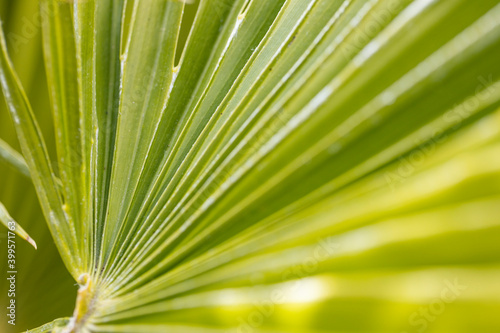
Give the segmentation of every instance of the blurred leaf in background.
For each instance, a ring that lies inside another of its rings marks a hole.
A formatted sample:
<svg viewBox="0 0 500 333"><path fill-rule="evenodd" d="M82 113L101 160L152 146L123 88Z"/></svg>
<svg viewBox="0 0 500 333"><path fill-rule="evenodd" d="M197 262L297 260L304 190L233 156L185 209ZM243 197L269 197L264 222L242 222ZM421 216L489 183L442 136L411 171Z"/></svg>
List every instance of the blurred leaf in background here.
<svg viewBox="0 0 500 333"><path fill-rule="evenodd" d="M0 332L19 332L39 326L56 318L71 315L76 293L75 284L62 263L46 224L30 179L0 159L0 202L4 203L11 214L28 232L38 242L37 252L27 243L18 238L16 243L17 283L16 293L17 307L17 325L13 327L7 323L6 308L9 285L7 279L7 228L0 228L0 257L2 270L0 274L0 302L2 306L2 319L0 323ZM41 25L38 0L1 0L0 5L2 24L14 64L31 101L36 107L38 120L47 140L53 141L53 125L47 90L41 40ZM0 104L0 138L19 151L20 150L14 128L5 103ZM53 145L49 145L52 157L55 153Z"/></svg>

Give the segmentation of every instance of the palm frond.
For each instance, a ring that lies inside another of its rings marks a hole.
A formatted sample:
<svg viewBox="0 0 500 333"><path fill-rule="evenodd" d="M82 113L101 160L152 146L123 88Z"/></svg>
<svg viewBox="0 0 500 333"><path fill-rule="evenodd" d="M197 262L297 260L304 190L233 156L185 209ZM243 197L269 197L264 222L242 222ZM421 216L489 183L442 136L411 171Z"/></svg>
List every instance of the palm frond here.
<svg viewBox="0 0 500 333"><path fill-rule="evenodd" d="M41 130L9 58L3 34L0 70L4 94L48 225L66 267L80 287L72 319L64 318L32 332L379 332L425 330L436 332L494 332L500 328L500 321L492 314L500 310L499 266L500 196L500 5L499 1L431 0L205 0L195 5L173 0L95 0L81 1L41 0L44 57L54 125L56 163L52 162Z"/></svg>

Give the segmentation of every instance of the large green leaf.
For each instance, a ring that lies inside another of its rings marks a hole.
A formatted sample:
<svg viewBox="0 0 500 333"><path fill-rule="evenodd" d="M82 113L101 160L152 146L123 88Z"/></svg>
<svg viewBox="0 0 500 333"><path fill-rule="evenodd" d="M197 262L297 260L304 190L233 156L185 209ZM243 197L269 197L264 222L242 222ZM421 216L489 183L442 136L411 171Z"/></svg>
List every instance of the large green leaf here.
<svg viewBox="0 0 500 333"><path fill-rule="evenodd" d="M500 3L496 0L473 1L459 0L203 0L195 5L175 0L84 1L42 0L43 43L57 149L48 149L2 42L1 83L16 126L17 135L52 236L73 279L80 285L72 318L57 320L33 332L497 332L500 322L494 314L500 310L499 265L500 189ZM5 144L1 156L22 171L22 158ZM57 167L52 168L51 153L56 155ZM4 208L4 220L12 220Z"/></svg>

